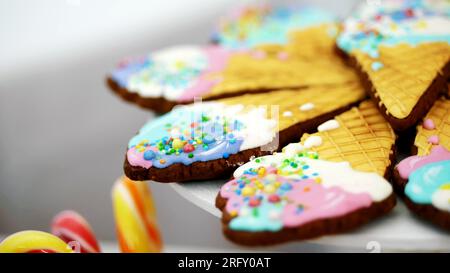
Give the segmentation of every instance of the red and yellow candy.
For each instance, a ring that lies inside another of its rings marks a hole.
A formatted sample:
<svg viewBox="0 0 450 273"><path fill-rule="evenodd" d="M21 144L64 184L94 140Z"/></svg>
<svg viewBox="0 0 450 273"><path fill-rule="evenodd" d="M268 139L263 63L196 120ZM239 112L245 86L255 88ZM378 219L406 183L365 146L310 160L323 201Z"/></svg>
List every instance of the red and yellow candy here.
<svg viewBox="0 0 450 273"><path fill-rule="evenodd" d="M29 230L30 231L23 231L15 233L9 236L3 240L0 244L0 253L74 253L71 247L59 238L51 234L45 232Z"/></svg>
<svg viewBox="0 0 450 273"><path fill-rule="evenodd" d="M79 245L79 249L81 253L97 253L101 252L100 247L97 241L92 229L89 224L81 215L74 211L68 211L64 211L55 216L51 224L51 229L53 234L61 239L67 243L75 242Z"/></svg>
<svg viewBox="0 0 450 273"><path fill-rule="evenodd" d="M137 182L130 180L126 177L122 177L115 182L112 191L112 197L114 213L116 224L116 229L120 248L122 252L136 253L137 252L160 252L162 248L161 236L157 225L156 216L156 212L150 190L144 182Z"/></svg>

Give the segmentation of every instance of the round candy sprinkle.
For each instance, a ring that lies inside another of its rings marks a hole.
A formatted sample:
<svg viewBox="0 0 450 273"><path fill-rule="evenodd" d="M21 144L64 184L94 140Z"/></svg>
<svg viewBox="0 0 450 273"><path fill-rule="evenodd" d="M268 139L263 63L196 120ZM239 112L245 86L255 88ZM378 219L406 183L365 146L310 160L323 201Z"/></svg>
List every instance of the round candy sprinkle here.
<svg viewBox="0 0 450 273"><path fill-rule="evenodd" d="M281 185L280 188L281 189L287 191L292 189L292 187L289 183L285 183Z"/></svg>
<svg viewBox="0 0 450 273"><path fill-rule="evenodd" d="M253 196L255 194L255 190L254 188L249 186L245 186L242 190L242 195L245 196Z"/></svg>
<svg viewBox="0 0 450 273"><path fill-rule="evenodd" d="M433 135L428 138L428 143L435 145L439 144L439 137L437 135Z"/></svg>
<svg viewBox="0 0 450 273"><path fill-rule="evenodd" d="M214 143L215 141L215 140L212 136L208 135L203 138L203 143L208 144Z"/></svg>
<svg viewBox="0 0 450 273"><path fill-rule="evenodd" d="M184 145L184 141L180 140L182 139L177 138L173 140L172 144L172 148L175 149L182 149Z"/></svg>
<svg viewBox="0 0 450 273"><path fill-rule="evenodd" d="M434 123L432 119L426 119L423 123L423 125L422 125L424 129L430 130L434 130L436 128Z"/></svg>
<svg viewBox="0 0 450 273"><path fill-rule="evenodd" d="M268 193L271 194L269 193L274 193L276 191L276 187L274 185L270 184L268 186L267 184L264 188L264 192Z"/></svg>
<svg viewBox="0 0 450 273"><path fill-rule="evenodd" d="M275 194L273 194L268 197L268 201L272 203L276 203L280 201L281 200L279 196Z"/></svg>
<svg viewBox="0 0 450 273"><path fill-rule="evenodd" d="M195 147L191 144L185 144L183 148L183 150L185 153L189 153L194 151L195 149Z"/></svg>
<svg viewBox="0 0 450 273"><path fill-rule="evenodd" d="M248 205L251 207L255 207L259 206L261 202L260 199L256 198L251 198L249 201Z"/></svg>
<svg viewBox="0 0 450 273"><path fill-rule="evenodd" d="M148 150L144 152L144 159L147 160L152 160L155 156L155 152L151 150Z"/></svg>
<svg viewBox="0 0 450 273"><path fill-rule="evenodd" d="M228 158L229 156L229 154L228 153L224 153L223 156L223 158Z"/></svg>
<svg viewBox="0 0 450 273"><path fill-rule="evenodd" d="M188 156L189 158L193 158L195 156L191 153L189 153Z"/></svg>
<svg viewBox="0 0 450 273"><path fill-rule="evenodd" d="M264 176L265 172L266 174L266 169L263 167L262 167L258 169L258 175L260 176Z"/></svg>

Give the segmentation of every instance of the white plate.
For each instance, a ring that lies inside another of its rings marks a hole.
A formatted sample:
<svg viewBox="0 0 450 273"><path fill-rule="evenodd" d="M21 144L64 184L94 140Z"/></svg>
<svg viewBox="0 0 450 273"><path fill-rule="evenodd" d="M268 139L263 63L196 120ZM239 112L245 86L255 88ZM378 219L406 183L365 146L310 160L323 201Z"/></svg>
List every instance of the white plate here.
<svg viewBox="0 0 450 273"><path fill-rule="evenodd" d="M351 248L356 249L364 249L376 251L379 249L382 251L437 251L450 252L450 238L449 234L419 219L409 212L401 200L398 200L397 205L391 213L364 226L350 233L340 235L326 236L313 240L307 242L325 246ZM194 204L219 218L221 217L221 213L215 206L215 199L219 191L220 187L225 181L209 181L182 183L171 183L171 186L183 197Z"/></svg>

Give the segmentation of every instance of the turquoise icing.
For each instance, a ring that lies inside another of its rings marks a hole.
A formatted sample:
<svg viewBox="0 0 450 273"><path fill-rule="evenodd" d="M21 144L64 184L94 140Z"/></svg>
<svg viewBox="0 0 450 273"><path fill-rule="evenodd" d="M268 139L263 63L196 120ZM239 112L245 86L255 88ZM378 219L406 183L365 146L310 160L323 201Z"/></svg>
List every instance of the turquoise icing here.
<svg viewBox="0 0 450 273"><path fill-rule="evenodd" d="M450 43L450 28L446 34L429 34L417 32L409 23L414 23L434 17L438 16L443 17L448 17L450 9L448 5L444 7L437 7L429 5L426 1L404 1L402 5L392 11L385 11L384 5L370 8L377 9L375 15L369 18L361 18L360 14L356 14L351 18L364 25L360 31L353 31L344 30L341 35L337 38L337 44L343 50L349 53L356 49L366 53L373 58L378 58L379 54L378 49L380 45L387 46L393 46L404 43L414 46L428 42L445 42ZM387 17L391 23L404 32L400 35L395 35L378 32L381 29L372 29L368 23L374 23L378 20L386 20ZM419 16L416 14L422 14Z"/></svg>
<svg viewBox="0 0 450 273"><path fill-rule="evenodd" d="M373 71L377 71L381 69L383 66L384 65L380 62L373 62L371 65L371 67Z"/></svg>
<svg viewBox="0 0 450 273"><path fill-rule="evenodd" d="M427 164L416 170L410 174L408 183L406 185L405 189L405 193L413 202L421 204L432 204L432 196L441 186L450 182L450 160L446 160Z"/></svg>
<svg viewBox="0 0 450 273"><path fill-rule="evenodd" d="M296 8L282 7L269 8L268 14L264 14L263 9L252 7L248 7L258 15L240 15L239 18L227 18L228 22L220 29L213 34L213 40L228 48L240 48L253 47L261 44L270 43L283 44L287 43L289 30L300 29L324 23L328 23L335 22L335 17L326 11L311 7L298 7Z"/></svg>
<svg viewBox="0 0 450 273"><path fill-rule="evenodd" d="M235 119L231 119L221 116L211 115L211 109L198 109L194 107L179 107L164 115L149 122L141 128L138 134L129 141L127 156L131 164L135 166L163 168L175 163L181 163L187 165L197 161L207 161L222 158L227 158L229 155L239 153L243 138L233 136L233 132L239 131L243 128L243 124L239 121ZM174 138L185 143L180 147L175 147ZM177 130L177 136L173 136L172 130ZM193 150L188 151L184 150L190 145ZM139 146L142 151L138 151Z"/></svg>
<svg viewBox="0 0 450 273"><path fill-rule="evenodd" d="M231 229L235 230L255 232L262 231L278 231L283 228L283 223L281 219L281 215L283 211L284 206L280 203L272 204L274 203L263 202L259 207L253 208L247 205L243 206L240 211L245 210L249 211L247 216L241 215L232 219L229 224ZM270 215L275 213L279 215L279 219L269 219Z"/></svg>

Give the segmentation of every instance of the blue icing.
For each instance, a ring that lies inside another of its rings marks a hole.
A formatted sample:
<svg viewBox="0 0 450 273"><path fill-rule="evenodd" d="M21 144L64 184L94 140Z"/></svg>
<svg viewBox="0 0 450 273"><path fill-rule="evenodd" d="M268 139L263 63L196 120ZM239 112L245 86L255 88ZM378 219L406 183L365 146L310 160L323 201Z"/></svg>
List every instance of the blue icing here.
<svg viewBox="0 0 450 273"><path fill-rule="evenodd" d="M282 222L281 217L277 218L270 218L270 215L275 214L282 215L283 207L280 202L275 204L266 202L262 202L258 207L254 208L247 205L242 206L240 210L239 217L236 217L231 220L229 225L231 229L235 230L255 232L262 231L279 231L283 226ZM242 213L243 210L247 210L248 214L244 216Z"/></svg>
<svg viewBox="0 0 450 273"><path fill-rule="evenodd" d="M253 47L261 44L268 43L284 44L288 42L288 34L291 30L304 28L324 23L328 23L335 22L336 18L332 15L322 10L310 7L297 8L281 7L271 8L267 14L263 13L263 9L249 8L254 12L249 15L244 15L235 21L231 21L224 27L213 34L213 39L225 47L232 48Z"/></svg>
<svg viewBox="0 0 450 273"><path fill-rule="evenodd" d="M441 186L450 182L450 160L444 160L446 161L441 161L427 164L418 169L411 173L408 179L405 189L405 193L413 202L421 204L432 204L432 196Z"/></svg>
<svg viewBox="0 0 450 273"><path fill-rule="evenodd" d="M112 72L112 79L118 83L120 87L126 88L128 84L129 78L136 73L137 73L142 70L147 66L150 64L147 62L133 62L128 64L123 67L119 68Z"/></svg>
<svg viewBox="0 0 450 273"><path fill-rule="evenodd" d="M208 64L208 60L205 54L195 48L174 47L157 52L140 60L131 61L119 67L111 73L113 78L121 87L139 89L141 85L165 87L176 89L183 89L189 87L192 83L204 70ZM178 56L176 59L172 56ZM183 55L183 50L185 51Z"/></svg>
<svg viewBox="0 0 450 273"><path fill-rule="evenodd" d="M138 157L142 157L142 160L151 161L153 166L157 168L164 168L172 164L179 163L187 165L199 161L207 161L222 158L226 158L239 152L243 139L240 137L236 137L231 133L240 130L245 127L240 121L221 116L208 116L209 109L205 109L201 110L193 107L181 107L175 109L171 112L164 115L149 122L142 127L138 134L129 141L128 149L136 148L134 152ZM190 145L192 149L189 151L184 150L185 147ZM176 146L175 141L182 142L181 146ZM139 147L143 151L138 151Z"/></svg>

